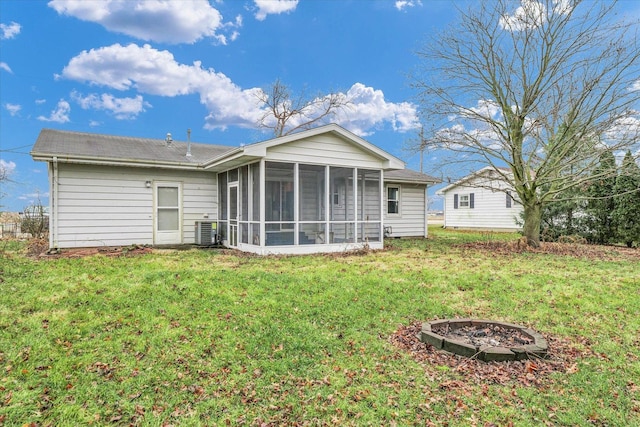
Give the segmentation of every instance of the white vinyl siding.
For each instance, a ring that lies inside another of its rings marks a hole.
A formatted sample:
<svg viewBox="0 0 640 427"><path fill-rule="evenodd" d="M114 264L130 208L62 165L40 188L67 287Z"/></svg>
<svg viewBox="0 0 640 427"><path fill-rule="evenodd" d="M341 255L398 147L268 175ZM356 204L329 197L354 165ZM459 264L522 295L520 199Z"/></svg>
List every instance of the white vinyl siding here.
<svg viewBox="0 0 640 427"><path fill-rule="evenodd" d="M505 191L495 190L467 185L458 185L444 193L445 228L474 229L504 231L514 231L521 228L516 221L522 211L522 205L513 200L511 202L511 207L507 207ZM454 198L457 194L459 200L464 194L468 195L473 194L473 208L459 206L455 208ZM498 186L498 182L493 185Z"/></svg>
<svg viewBox="0 0 640 427"><path fill-rule="evenodd" d="M308 138L268 148L268 161L279 161L296 162L310 164L324 164L337 166L379 169L382 167L382 160L365 151L357 145L346 142L342 139L332 135L320 135Z"/></svg>
<svg viewBox="0 0 640 427"><path fill-rule="evenodd" d="M388 193L386 190L384 203L385 209L384 227L392 226L392 233L391 237L425 237L427 233L425 228L426 206L426 186L417 184L404 184L388 183L385 188L394 187L399 188L399 214L388 214L386 208L388 204Z"/></svg>
<svg viewBox="0 0 640 427"><path fill-rule="evenodd" d="M153 188L146 188L146 181L166 181L181 182L183 186L183 243L194 243L195 239L194 225L196 220L202 220L207 213L211 219L215 218L217 194L216 175L209 173L152 169L80 165L60 163L58 167L58 218L51 218L57 222L57 247L62 248L129 245L134 244L153 244Z"/></svg>

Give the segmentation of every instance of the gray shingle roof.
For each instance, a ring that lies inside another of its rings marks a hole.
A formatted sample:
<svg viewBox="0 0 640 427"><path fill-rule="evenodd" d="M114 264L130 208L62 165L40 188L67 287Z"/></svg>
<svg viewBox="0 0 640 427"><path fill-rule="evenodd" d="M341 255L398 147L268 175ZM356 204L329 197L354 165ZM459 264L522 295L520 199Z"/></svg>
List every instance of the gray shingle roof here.
<svg viewBox="0 0 640 427"><path fill-rule="evenodd" d="M32 150L31 155L40 160L55 157L65 160L70 159L90 161L104 161L134 163L155 163L168 165L173 164L182 167L196 167L230 152L238 149L238 147L199 143L191 143L191 156L187 158L187 142L175 141L168 145L164 139L158 139L140 138L47 129L43 129L40 134ZM385 181L402 183L431 184L441 182L439 179L413 170L405 169L385 171Z"/></svg>
<svg viewBox="0 0 640 427"><path fill-rule="evenodd" d="M187 157L187 142L174 141L169 145L162 139L151 139L66 131L47 129L43 129L40 134L32 150L32 156L57 156L63 158L85 158L134 162L139 161L190 164L196 165L217 157L229 151L236 149L236 147L198 143L191 143L191 157Z"/></svg>
<svg viewBox="0 0 640 427"><path fill-rule="evenodd" d="M388 171L384 173L384 177L385 181L404 183L429 184L434 184L442 181L439 179L423 173L408 169L402 170L396 170Z"/></svg>

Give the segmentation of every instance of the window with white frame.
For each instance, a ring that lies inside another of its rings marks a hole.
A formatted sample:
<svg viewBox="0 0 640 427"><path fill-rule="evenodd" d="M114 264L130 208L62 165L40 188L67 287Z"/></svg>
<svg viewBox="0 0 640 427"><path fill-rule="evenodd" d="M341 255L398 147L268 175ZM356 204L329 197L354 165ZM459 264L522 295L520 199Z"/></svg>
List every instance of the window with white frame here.
<svg viewBox="0 0 640 427"><path fill-rule="evenodd" d="M467 193L465 194L454 194L454 209L474 209L474 193Z"/></svg>
<svg viewBox="0 0 640 427"><path fill-rule="evenodd" d="M400 188L395 186L388 186L387 189L387 214L399 214L400 192Z"/></svg>

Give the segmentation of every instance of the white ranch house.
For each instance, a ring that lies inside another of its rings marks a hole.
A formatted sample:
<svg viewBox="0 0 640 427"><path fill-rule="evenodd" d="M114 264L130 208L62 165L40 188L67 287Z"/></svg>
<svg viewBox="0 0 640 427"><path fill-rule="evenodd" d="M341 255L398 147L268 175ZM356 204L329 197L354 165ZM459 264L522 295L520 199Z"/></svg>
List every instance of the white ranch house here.
<svg viewBox="0 0 640 427"><path fill-rule="evenodd" d="M502 174L511 174L510 170L504 169L497 171L492 167L486 167L439 190L436 194L444 196L444 228L495 231L516 231L522 229L518 222L523 211L523 206L518 202L516 193L510 185L504 179Z"/></svg>
<svg viewBox="0 0 640 427"><path fill-rule="evenodd" d="M157 139L147 139L43 129L30 153L35 160L48 162L50 189L50 249L140 244L149 245L211 244L218 241L227 247L260 254L333 252L368 247L382 249L384 237L427 237L427 186L439 182L435 178L405 168L404 162L363 139L336 125L328 125L294 134L240 147L235 147Z"/></svg>

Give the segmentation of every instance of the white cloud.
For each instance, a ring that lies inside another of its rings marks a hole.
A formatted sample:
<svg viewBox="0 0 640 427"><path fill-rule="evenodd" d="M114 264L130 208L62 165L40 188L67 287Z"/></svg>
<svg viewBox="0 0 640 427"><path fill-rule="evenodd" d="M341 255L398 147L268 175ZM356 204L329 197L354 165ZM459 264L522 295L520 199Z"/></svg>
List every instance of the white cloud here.
<svg viewBox="0 0 640 427"><path fill-rule="evenodd" d="M25 202L26 207L36 205L43 205L46 211L48 209L46 201L50 196L50 192L41 192L37 190L33 193L22 194L16 198L20 200Z"/></svg>
<svg viewBox="0 0 640 427"><path fill-rule="evenodd" d="M98 121L94 120L90 120L89 125L91 127L97 127L101 125L102 123Z"/></svg>
<svg viewBox="0 0 640 427"><path fill-rule="evenodd" d="M396 9L400 10L401 11L405 9L422 5L421 0L396 0L395 5Z"/></svg>
<svg viewBox="0 0 640 427"><path fill-rule="evenodd" d="M499 21L502 28L511 31L520 31L542 25L547 18L547 10L546 5L536 0L521 0L519 7L510 15L501 16ZM570 13L573 7L570 0L553 0L553 4L551 12L555 14L566 14Z"/></svg>
<svg viewBox="0 0 640 427"><path fill-rule="evenodd" d="M62 72L61 77L119 90L135 90L144 94L171 97L181 95L197 94L208 112L205 118L205 129L224 129L230 126L255 128L258 121L264 114L258 95L263 91L259 88L241 89L225 75L212 69L205 69L198 60L191 65L179 64L170 52L156 50L148 45L140 46L133 44L127 46L115 45L82 52L71 60ZM374 128L390 122L394 130L402 132L419 127L416 106L407 102L395 103L386 101L382 91L356 83L343 96L350 100L350 105L335 117L336 122L360 135L366 135ZM96 95L84 98L87 106L104 107L105 101Z"/></svg>
<svg viewBox="0 0 640 427"><path fill-rule="evenodd" d="M112 95L104 93L102 95L90 94L85 97L75 91L71 93L72 99L78 103L84 109L105 110L112 113L116 119L130 119L134 118L140 113L145 111L145 107L152 107L149 103L143 100L142 96L138 95L134 98L124 97L126 98L117 98Z"/></svg>
<svg viewBox="0 0 640 427"><path fill-rule="evenodd" d="M559 14L563 14L565 15L571 12L573 8L572 1L570 0L554 0L553 11L555 13Z"/></svg>
<svg viewBox="0 0 640 427"><path fill-rule="evenodd" d="M71 60L63 70L62 77L119 90L135 89L141 93L171 97L180 95L199 94L201 103L205 105L209 112L206 118L206 127L211 129L216 128L225 128L230 125L253 127L260 115L257 93L260 89L243 90L232 82L228 77L211 69L204 69L198 60L191 65L177 63L170 51L159 51L147 45L141 47L133 44L127 46L115 45L82 52Z"/></svg>
<svg viewBox="0 0 640 427"><path fill-rule="evenodd" d="M222 44L226 44L226 37L219 31L227 31L231 28L237 28L237 21L233 24L223 24L220 12L211 6L207 0L183 0L179 1L159 0L112 0L90 1L64 0L52 0L47 4L60 14L72 16L82 20L98 23L110 31L122 33L143 40L169 43L173 44L184 43L193 43L205 37L212 37Z"/></svg>
<svg viewBox="0 0 640 427"><path fill-rule="evenodd" d="M0 39L10 39L16 37L20 33L21 29L21 25L15 22L11 22L9 25L0 23Z"/></svg>
<svg viewBox="0 0 640 427"><path fill-rule="evenodd" d="M15 170L16 168L16 163L12 161L8 161L8 162L2 159L0 159L0 175L6 177L10 176Z"/></svg>
<svg viewBox="0 0 640 427"><path fill-rule="evenodd" d="M336 122L342 126L361 136L366 136L372 133L372 129L381 126L385 123L390 123L394 131L404 132L416 129L420 126L415 105L407 102L393 103L386 100L382 91L366 86L361 83L355 83L347 92L345 96L350 103L338 116Z"/></svg>
<svg viewBox="0 0 640 427"><path fill-rule="evenodd" d="M288 13L296 9L298 4L298 0L253 0L258 9L255 16L257 20L261 21L266 19L267 15L271 14L275 14Z"/></svg>
<svg viewBox="0 0 640 427"><path fill-rule="evenodd" d="M476 107L470 107L469 110L474 113L462 113L463 116L473 119L474 118L474 114L491 119L495 119L501 115L501 110L499 106L495 101L491 100L478 100Z"/></svg>
<svg viewBox="0 0 640 427"><path fill-rule="evenodd" d="M36 99L35 102L36 105L41 105L45 103L46 103L46 99Z"/></svg>
<svg viewBox="0 0 640 427"><path fill-rule="evenodd" d="M12 74L13 73L11 69L8 64L4 62L0 62L0 69L2 69Z"/></svg>
<svg viewBox="0 0 640 427"><path fill-rule="evenodd" d="M65 123L70 121L69 114L71 109L69 103L62 98L58 103L56 107L51 113L49 117L41 116L38 117L38 120L49 122Z"/></svg>
<svg viewBox="0 0 640 427"><path fill-rule="evenodd" d="M540 26L544 22L546 11L545 5L535 0L521 0L521 5L514 11L512 15L501 16L499 21L502 28L512 31L520 31L529 28L534 28Z"/></svg>
<svg viewBox="0 0 640 427"><path fill-rule="evenodd" d="M15 104L6 103L4 106L11 116L16 116L21 109L22 109L21 105Z"/></svg>
<svg viewBox="0 0 640 427"><path fill-rule="evenodd" d="M605 132L605 141L610 144L615 144L621 141L638 141L640 137L640 112L636 111L631 111L626 117L618 119Z"/></svg>

